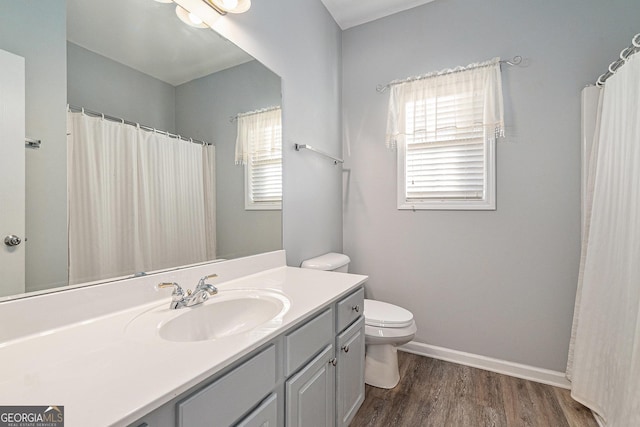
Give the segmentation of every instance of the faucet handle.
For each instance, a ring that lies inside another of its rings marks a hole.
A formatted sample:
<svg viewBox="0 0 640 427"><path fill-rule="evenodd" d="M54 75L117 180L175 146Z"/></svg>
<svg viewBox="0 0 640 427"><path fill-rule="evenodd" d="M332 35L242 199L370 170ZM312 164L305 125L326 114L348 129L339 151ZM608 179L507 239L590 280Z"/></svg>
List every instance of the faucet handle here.
<svg viewBox="0 0 640 427"><path fill-rule="evenodd" d="M218 275L216 274L209 274L211 275L204 276L199 280L197 289L205 285L205 281L208 279L210 279L218 277Z"/></svg>
<svg viewBox="0 0 640 427"><path fill-rule="evenodd" d="M160 283L156 285L156 289L158 289L172 287L174 288L172 294L174 296L180 296L184 295L184 291L180 285L174 282L173 283L169 282L163 282L165 283Z"/></svg>
<svg viewBox="0 0 640 427"><path fill-rule="evenodd" d="M209 293L209 295L215 295L218 291L216 287L210 284L205 283L207 279L211 279L219 276L216 274L211 274L201 278L196 288L196 292L197 291L203 290Z"/></svg>

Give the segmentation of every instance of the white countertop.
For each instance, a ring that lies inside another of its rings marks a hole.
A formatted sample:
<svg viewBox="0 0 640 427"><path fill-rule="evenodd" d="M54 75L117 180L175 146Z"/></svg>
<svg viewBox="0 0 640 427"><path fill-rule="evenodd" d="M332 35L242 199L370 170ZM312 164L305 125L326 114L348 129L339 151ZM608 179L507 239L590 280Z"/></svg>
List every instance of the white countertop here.
<svg viewBox="0 0 640 427"><path fill-rule="evenodd" d="M222 283L218 287L221 291L241 288L268 289L286 294L291 304L278 325L216 340L191 342L170 342L159 337L157 330L149 330L147 335L127 328L131 321L145 311L163 304L169 305L170 298L165 298L94 318L90 318L55 329L0 343L0 405L65 405L65 427L111 425L127 425L232 363L327 305L337 300L365 281L366 276L310 270L282 266Z"/></svg>

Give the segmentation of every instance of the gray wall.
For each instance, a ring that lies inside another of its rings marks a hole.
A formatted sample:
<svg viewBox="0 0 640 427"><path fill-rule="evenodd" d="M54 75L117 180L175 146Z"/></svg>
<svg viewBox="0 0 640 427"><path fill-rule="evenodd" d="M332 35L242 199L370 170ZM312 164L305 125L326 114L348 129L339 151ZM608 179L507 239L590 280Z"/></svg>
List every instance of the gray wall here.
<svg viewBox="0 0 640 427"><path fill-rule="evenodd" d="M368 295L406 307L414 313L418 328L415 341L559 371L565 370L579 261L580 205L580 90L598 77L637 31L640 3L636 0L539 2L446 0L435 2L343 32L343 92L345 169L344 250L353 258L352 271L369 275ZM396 153L384 148L387 96L376 93L376 85L395 79L496 57L508 58L523 55L526 63L520 67L503 67L506 139L497 145L497 212L433 211L398 211L396 207Z"/></svg>
<svg viewBox="0 0 640 427"><path fill-rule="evenodd" d="M0 49L25 57L26 79L26 136L42 140L42 147L37 150L26 150L26 247L26 291L34 291L48 287L52 283L59 285L67 283L66 180L66 123L65 116L66 94L66 63L65 59L66 41L66 9L64 0L31 0L27 2L11 0L0 0Z"/></svg>
<svg viewBox="0 0 640 427"><path fill-rule="evenodd" d="M217 252L219 257L231 258L282 249L282 228L281 211L247 211L244 207L244 168L235 164L236 122L231 123L229 118L239 113L281 104L281 83L279 77L257 61L253 61L191 81L176 88L176 120L177 132L202 140L215 143L216 147L217 213Z"/></svg>
<svg viewBox="0 0 640 427"><path fill-rule="evenodd" d="M341 154L341 116L340 95L341 31L319 0L262 0L252 2L251 12L218 20L215 29L263 63L282 78L283 106L283 160L284 168L283 191L283 245L287 252L287 264L297 266L304 259L330 251L342 251L342 169L328 160L310 152L295 152L293 143L310 144L336 155Z"/></svg>
<svg viewBox="0 0 640 427"><path fill-rule="evenodd" d="M68 41L67 48L68 72L67 76L68 94L68 102L73 105L87 108L92 110L171 132L175 132L175 87L141 72L83 48Z"/></svg>

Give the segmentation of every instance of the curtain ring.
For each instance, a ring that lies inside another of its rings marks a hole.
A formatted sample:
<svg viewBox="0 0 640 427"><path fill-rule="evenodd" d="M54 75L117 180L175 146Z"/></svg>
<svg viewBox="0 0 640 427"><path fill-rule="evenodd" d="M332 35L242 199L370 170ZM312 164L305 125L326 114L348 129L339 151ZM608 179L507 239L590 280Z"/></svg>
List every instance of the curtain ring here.
<svg viewBox="0 0 640 427"><path fill-rule="evenodd" d="M638 34L636 34L632 40L632 44L637 48L640 48L640 33Z"/></svg>
<svg viewBox="0 0 640 427"><path fill-rule="evenodd" d="M635 50L633 46L632 48L631 46L624 49L620 52L620 59L626 62L628 59L631 53Z"/></svg>
<svg viewBox="0 0 640 427"><path fill-rule="evenodd" d="M601 87L604 85L605 81L604 82L603 78L605 74L603 74L599 76L596 83L596 86Z"/></svg>

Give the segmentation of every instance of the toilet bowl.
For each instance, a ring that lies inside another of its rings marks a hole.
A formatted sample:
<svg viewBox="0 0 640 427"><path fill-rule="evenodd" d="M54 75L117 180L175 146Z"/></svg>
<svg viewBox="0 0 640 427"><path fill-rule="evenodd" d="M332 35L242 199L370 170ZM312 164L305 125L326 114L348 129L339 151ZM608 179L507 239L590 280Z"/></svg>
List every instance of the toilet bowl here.
<svg viewBox="0 0 640 427"><path fill-rule="evenodd" d="M400 379L397 356L397 347L407 343L414 338L417 328L411 312L403 308L384 302L366 299L364 303L366 355L365 360L365 382L372 386L388 389L393 388L397 385Z"/></svg>
<svg viewBox="0 0 640 427"><path fill-rule="evenodd" d="M395 387L400 380L397 355L397 347L407 343L414 338L417 328L411 312L401 307L375 300L365 299L364 304L365 330L365 382L372 386L389 389ZM348 272L349 257L343 254L329 253L324 255L304 261L300 267L331 271Z"/></svg>

